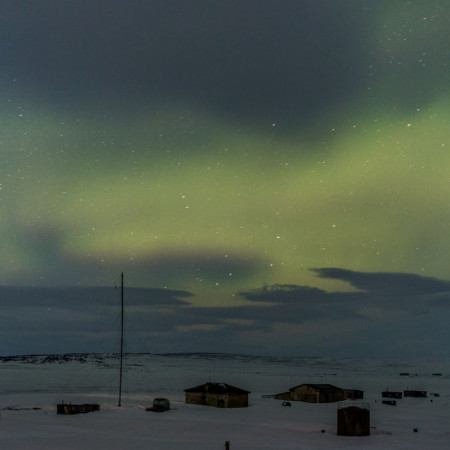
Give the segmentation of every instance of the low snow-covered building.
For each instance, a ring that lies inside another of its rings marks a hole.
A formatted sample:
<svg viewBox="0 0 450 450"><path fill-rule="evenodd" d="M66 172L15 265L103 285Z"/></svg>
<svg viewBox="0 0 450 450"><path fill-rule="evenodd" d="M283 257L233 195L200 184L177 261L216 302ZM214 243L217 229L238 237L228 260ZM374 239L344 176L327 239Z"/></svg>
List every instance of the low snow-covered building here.
<svg viewBox="0 0 450 450"><path fill-rule="evenodd" d="M364 397L364 391L356 389L343 389L344 393L344 398L350 400L356 400L363 399Z"/></svg>
<svg viewBox="0 0 450 450"><path fill-rule="evenodd" d="M90 412L100 411L100 404L73 404L69 403L69 404L63 402L57 405L57 414L69 415L89 413Z"/></svg>
<svg viewBox="0 0 450 450"><path fill-rule="evenodd" d="M389 391L387 390L382 392L382 396L383 398L387 398L402 399L403 395L403 393L399 391Z"/></svg>
<svg viewBox="0 0 450 450"><path fill-rule="evenodd" d="M409 390L405 390L404 393L404 397L412 397L423 398L427 397L427 391Z"/></svg>
<svg viewBox="0 0 450 450"><path fill-rule="evenodd" d="M212 406L222 408L248 407L248 397L250 393L249 391L224 383L213 383L209 382L198 386L191 388L185 390L185 402L188 404L196 404L208 406Z"/></svg>
<svg viewBox="0 0 450 450"><path fill-rule="evenodd" d="M314 403L322 403L342 401L346 398L345 394L345 390L330 384L302 384L292 388L287 392L275 395L275 399L299 401Z"/></svg>

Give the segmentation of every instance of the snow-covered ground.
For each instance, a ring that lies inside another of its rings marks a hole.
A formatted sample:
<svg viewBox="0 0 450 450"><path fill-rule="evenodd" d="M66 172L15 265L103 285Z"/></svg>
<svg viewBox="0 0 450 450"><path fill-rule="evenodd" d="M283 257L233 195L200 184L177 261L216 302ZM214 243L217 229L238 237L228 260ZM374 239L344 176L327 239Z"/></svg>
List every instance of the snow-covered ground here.
<svg viewBox="0 0 450 450"><path fill-rule="evenodd" d="M92 355L50 361L44 357L12 359L0 361L0 449L152 449L156 450L193 449L223 449L227 440L231 449L323 449L357 448L380 449L439 449L450 448L450 365L448 361L407 362L320 358L268 358L231 355L130 355L126 358L122 407L117 406L118 371L116 358ZM296 385L310 382L335 384L340 387L365 390L364 402L370 403L371 436L362 437L345 437L336 435L338 404L312 404L293 401L291 407L282 406L282 402L263 396L285 391ZM249 408L222 409L185 404L183 390L207 381L225 382L251 391ZM98 402L102 406L99 412L69 416L56 415L56 404L62 401L75 403ZM381 390L427 390L428 398L403 398L394 406L381 404ZM154 397L165 396L171 401L171 410L163 413L147 412L145 408L151 406Z"/></svg>

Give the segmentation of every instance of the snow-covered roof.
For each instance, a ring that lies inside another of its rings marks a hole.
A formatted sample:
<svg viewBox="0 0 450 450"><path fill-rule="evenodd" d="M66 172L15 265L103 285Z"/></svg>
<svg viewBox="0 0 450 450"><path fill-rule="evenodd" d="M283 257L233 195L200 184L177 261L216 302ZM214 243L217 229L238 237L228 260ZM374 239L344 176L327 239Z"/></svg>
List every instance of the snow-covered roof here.
<svg viewBox="0 0 450 450"><path fill-rule="evenodd" d="M186 389L185 388L185 392L197 392L219 394L246 394L250 393L249 391L230 385L226 383L215 383L209 382L192 388Z"/></svg>
<svg viewBox="0 0 450 450"><path fill-rule="evenodd" d="M343 390L343 389L333 385L329 384L322 384L306 383L290 388L290 391L292 391L299 388L303 386L307 386L319 391L330 391L330 390L334 391L339 390Z"/></svg>

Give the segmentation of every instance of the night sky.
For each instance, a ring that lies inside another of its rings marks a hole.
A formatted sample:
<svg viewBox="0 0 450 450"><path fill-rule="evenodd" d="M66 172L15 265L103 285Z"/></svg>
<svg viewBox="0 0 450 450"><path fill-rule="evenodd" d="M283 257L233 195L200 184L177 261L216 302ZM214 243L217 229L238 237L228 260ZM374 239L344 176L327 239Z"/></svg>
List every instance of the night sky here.
<svg viewBox="0 0 450 450"><path fill-rule="evenodd" d="M115 311L121 272L125 273L127 291L128 350L156 352L211 351L312 356L345 356L450 355L450 270L450 3L446 0L71 0L1 0L0 11L0 354L110 350L116 343L113 323L105 325L108 311Z"/></svg>

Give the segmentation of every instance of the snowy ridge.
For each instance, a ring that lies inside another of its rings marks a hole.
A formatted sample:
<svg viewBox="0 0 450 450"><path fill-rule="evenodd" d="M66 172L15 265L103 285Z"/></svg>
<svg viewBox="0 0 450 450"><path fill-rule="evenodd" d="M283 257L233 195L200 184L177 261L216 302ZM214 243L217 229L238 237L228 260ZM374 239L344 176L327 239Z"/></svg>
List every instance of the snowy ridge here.
<svg viewBox="0 0 450 450"><path fill-rule="evenodd" d="M252 392L264 394L280 392L300 383L330 383L364 391L373 395L388 388L393 390L416 389L435 391L436 387L450 379L450 361L441 359L416 361L407 361L329 358L317 357L280 357L214 353L193 353L182 353L153 354L149 353L130 353L125 355L124 366L129 390L133 392L153 392L155 388L171 392L181 392L191 384L195 385L207 381L220 381L241 385ZM3 375L3 381L0 392L31 392L39 386L41 391L55 392L55 385L62 386L68 378L73 382L79 378L81 383L76 383L78 389L90 391L108 383L99 380L114 379L118 368L119 358L117 354L81 353L69 353L57 355L21 355L0 357L0 369Z"/></svg>

